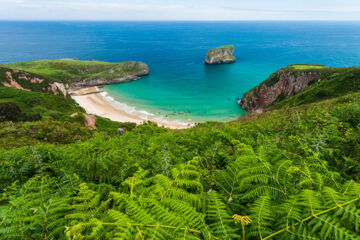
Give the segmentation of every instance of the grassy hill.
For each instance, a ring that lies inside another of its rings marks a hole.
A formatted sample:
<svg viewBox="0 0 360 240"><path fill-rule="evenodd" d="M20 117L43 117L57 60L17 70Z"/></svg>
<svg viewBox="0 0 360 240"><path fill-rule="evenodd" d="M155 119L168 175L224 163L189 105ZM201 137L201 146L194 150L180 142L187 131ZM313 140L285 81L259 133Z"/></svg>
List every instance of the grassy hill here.
<svg viewBox="0 0 360 240"><path fill-rule="evenodd" d="M236 239L256 240L281 239L360 239L360 93L355 86L357 69L341 69L338 81L332 70L318 66L317 71L328 71L327 80L316 83L310 88L292 97L304 96L307 101L289 104L290 98L278 103L277 109L260 114L250 114L230 123L204 123L186 130L172 130L159 127L151 123L139 126L121 136L84 128L81 122L71 120L67 115L74 111L83 112L69 100L62 97L62 102L52 104L59 96L0 87L0 99L17 103L23 111L32 112L42 109L43 120L34 122L0 123L0 189L0 239ZM100 126L113 129L118 124L102 118ZM323 98L315 94L322 87L333 95ZM47 115L47 111L61 111L59 119ZM39 106L28 103L32 99L39 99L44 102ZM340 96L333 92L339 85L345 89ZM290 71L305 71L307 66L298 66ZM6 144L15 143L19 144L7 149ZM31 145L29 139L37 139Z"/></svg>
<svg viewBox="0 0 360 240"><path fill-rule="evenodd" d="M40 86L36 90L42 89L55 82L60 83L74 87L80 87L93 86L113 83L136 80L140 76L147 75L149 72L148 66L144 63L131 61L130 62L114 63L95 61L83 61L72 59L62 59L58 60L42 60L25 62L2 64L0 66L0 82L10 82L5 73L10 70L20 70L32 76L42 79ZM35 90L29 82L16 76L20 73L14 72L14 78L23 88L32 87L31 90ZM38 83L33 85L40 85Z"/></svg>
<svg viewBox="0 0 360 240"><path fill-rule="evenodd" d="M57 81L67 83L77 79L86 79L103 78L107 79L120 78L130 74L140 72L144 70L145 66L144 64L137 62L112 63L97 61L83 61L72 59L63 59L61 60L40 60L36 61L2 64L2 66L13 69L17 69L40 75L46 77L52 81Z"/></svg>

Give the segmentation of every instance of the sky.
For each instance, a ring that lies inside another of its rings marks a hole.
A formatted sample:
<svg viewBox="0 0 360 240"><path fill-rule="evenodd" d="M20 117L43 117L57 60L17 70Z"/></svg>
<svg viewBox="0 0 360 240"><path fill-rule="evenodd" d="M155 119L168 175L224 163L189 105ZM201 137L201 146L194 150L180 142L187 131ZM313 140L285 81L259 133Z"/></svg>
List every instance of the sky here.
<svg viewBox="0 0 360 240"><path fill-rule="evenodd" d="M154 21L163 21L210 20L214 21L225 20L360 20L360 0L0 0L0 20L96 20L141 21L145 20Z"/></svg>

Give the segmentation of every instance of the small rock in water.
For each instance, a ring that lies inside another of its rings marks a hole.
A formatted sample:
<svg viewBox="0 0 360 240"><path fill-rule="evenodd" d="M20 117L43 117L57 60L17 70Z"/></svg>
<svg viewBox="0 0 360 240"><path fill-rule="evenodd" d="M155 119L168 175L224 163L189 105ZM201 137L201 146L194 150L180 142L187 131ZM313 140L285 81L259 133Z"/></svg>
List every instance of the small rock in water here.
<svg viewBox="0 0 360 240"><path fill-rule="evenodd" d="M120 136L124 135L125 131L125 129L123 128L118 128L117 132L119 136L120 134Z"/></svg>
<svg viewBox="0 0 360 240"><path fill-rule="evenodd" d="M217 64L232 63L236 61L236 59L233 55L234 50L234 46L230 45L228 46L224 46L213 49L211 49L207 52L205 60L205 63L208 64L212 65L213 64Z"/></svg>

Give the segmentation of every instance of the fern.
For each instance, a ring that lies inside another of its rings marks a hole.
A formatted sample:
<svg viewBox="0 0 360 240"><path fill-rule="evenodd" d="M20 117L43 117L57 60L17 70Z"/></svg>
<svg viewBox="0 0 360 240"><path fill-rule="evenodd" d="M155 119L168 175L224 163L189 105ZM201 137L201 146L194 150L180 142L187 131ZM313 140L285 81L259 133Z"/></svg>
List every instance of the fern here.
<svg viewBox="0 0 360 240"><path fill-rule="evenodd" d="M207 219L210 223L210 228L215 235L217 236L221 236L221 239L235 239L239 237L236 233L233 227L234 222L228 213L226 209L226 205L221 201L219 196L218 195L215 191L212 191L209 195L208 199L208 204Z"/></svg>
<svg viewBox="0 0 360 240"><path fill-rule="evenodd" d="M115 192L111 192L109 201L113 202L111 209L107 210L105 215L97 214L91 214L92 218L86 216L85 211L91 213L93 206L98 206L96 195L81 184L79 196L74 199L93 199L95 200L85 202L85 208L82 204L74 208L79 212L66 217L71 218L85 216L76 223L67 232L68 236L74 238L81 236L91 239L96 235L103 236L107 239L111 237L121 239L121 238L132 239L167 239L171 238L180 239L200 239L201 237L209 239L218 239L214 235L213 231L206 221L205 215L198 211L199 205L193 203L199 203L202 197L201 194L202 186L200 182L200 176L195 170L196 161L191 161L172 171L172 180L163 175L157 175L151 178L146 178L148 173L141 169L133 176L124 181L123 185L126 191L121 193ZM213 209L213 200L209 204L209 209ZM216 205L222 209L220 201ZM231 218L227 218L227 221L233 222Z"/></svg>

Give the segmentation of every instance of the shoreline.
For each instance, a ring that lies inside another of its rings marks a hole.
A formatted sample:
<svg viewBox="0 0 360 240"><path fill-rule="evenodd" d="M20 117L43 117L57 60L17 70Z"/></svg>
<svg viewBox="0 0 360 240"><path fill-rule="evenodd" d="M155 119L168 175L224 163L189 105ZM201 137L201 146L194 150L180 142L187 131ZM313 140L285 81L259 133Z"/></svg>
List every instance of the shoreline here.
<svg viewBox="0 0 360 240"><path fill-rule="evenodd" d="M172 129L186 129L195 126L195 123L191 122L187 122L181 123L170 120L165 119L159 120L159 116L151 115L147 116L147 119L143 118L139 116L128 112L116 106L116 103L122 103L110 99L106 97L105 92L95 87L82 88L82 89L71 92L71 96L79 105L85 109L87 113L107 118L113 121L122 122L132 122L138 125L146 123L148 121L154 122L159 126Z"/></svg>

